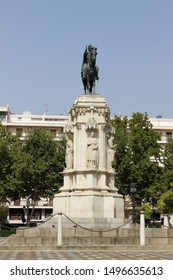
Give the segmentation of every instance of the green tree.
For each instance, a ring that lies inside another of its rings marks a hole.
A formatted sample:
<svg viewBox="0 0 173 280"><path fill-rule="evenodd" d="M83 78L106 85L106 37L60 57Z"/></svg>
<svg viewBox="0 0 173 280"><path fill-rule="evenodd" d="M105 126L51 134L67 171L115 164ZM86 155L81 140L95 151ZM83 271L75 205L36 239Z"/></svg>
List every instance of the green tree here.
<svg viewBox="0 0 173 280"><path fill-rule="evenodd" d="M14 162L20 151L20 143L18 137L12 135L5 127L0 124L0 175L0 199L1 203L8 201L11 197L12 200L18 197L19 193L17 189L11 184L9 179L12 172L12 167Z"/></svg>
<svg viewBox="0 0 173 280"><path fill-rule="evenodd" d="M129 132L128 125L129 121L127 117L115 116L112 120L112 125L115 130L115 137L114 141L117 145L116 151L117 155L116 172L116 185L118 188L120 193L125 197L129 192L130 178L131 170L130 165L131 167L131 152L129 148Z"/></svg>
<svg viewBox="0 0 173 280"><path fill-rule="evenodd" d="M18 186L20 192L20 196L26 198L28 197L34 200L38 200L42 197L49 197L53 195L59 188L63 182L62 172L64 168L65 154L65 146L66 142L65 139L58 141L54 141L51 136L49 132L42 128L33 128L30 132L23 146L22 151L16 160L13 166L13 172L11 177L11 181L13 185Z"/></svg>
<svg viewBox="0 0 173 280"><path fill-rule="evenodd" d="M130 183L136 183L137 188L136 193L136 197L140 202L143 198L147 201L151 197L152 193L151 189L158 183L159 179L162 174L162 170L159 164L160 160L161 150L158 140L160 140L160 134L154 131L151 123L148 118L147 114L134 113L130 119L126 118L128 117L123 118L115 116L112 122L113 128L114 126L116 132L115 139L115 143L117 143L117 148L118 158L116 170L117 174L116 179L116 185L120 191L123 195L130 194ZM154 199L154 193L153 196Z"/></svg>
<svg viewBox="0 0 173 280"><path fill-rule="evenodd" d="M8 212L8 208L2 205L1 207L0 205L0 229L1 231L1 227L4 221L5 222L6 221Z"/></svg>
<svg viewBox="0 0 173 280"><path fill-rule="evenodd" d="M162 187L162 192L160 192L160 198L158 201L158 211L161 213L165 213L165 214L169 213L173 213L173 141L172 137L170 137L167 142L163 153L163 168Z"/></svg>
<svg viewBox="0 0 173 280"><path fill-rule="evenodd" d="M4 206L0 206L0 222L3 221L5 221L7 217L8 212L8 208Z"/></svg>
<svg viewBox="0 0 173 280"><path fill-rule="evenodd" d="M171 189L173 186L173 139L171 138L170 137L165 147L163 157L164 173L164 184L166 188L167 189Z"/></svg>
<svg viewBox="0 0 173 280"><path fill-rule="evenodd" d="M152 206L146 203L144 204L142 204L141 209L143 211L144 211L145 218L146 220L150 220L153 212L152 207Z"/></svg>
<svg viewBox="0 0 173 280"><path fill-rule="evenodd" d="M157 207L158 205L158 210L160 213L169 214L173 213L173 190L167 190L167 191L163 193L158 201Z"/></svg>
<svg viewBox="0 0 173 280"><path fill-rule="evenodd" d="M161 149L160 145L158 142L160 139L160 134L154 131L146 113L144 114L138 113L134 113L129 121L129 131L130 129L129 145L132 152L131 159L132 162L131 167L132 174L131 175L131 180L137 183L137 196L140 200L145 198L147 202L149 198L151 198L151 191L152 187L156 185L159 179L162 174L162 170L159 165L160 161ZM152 198L155 199L155 194Z"/></svg>

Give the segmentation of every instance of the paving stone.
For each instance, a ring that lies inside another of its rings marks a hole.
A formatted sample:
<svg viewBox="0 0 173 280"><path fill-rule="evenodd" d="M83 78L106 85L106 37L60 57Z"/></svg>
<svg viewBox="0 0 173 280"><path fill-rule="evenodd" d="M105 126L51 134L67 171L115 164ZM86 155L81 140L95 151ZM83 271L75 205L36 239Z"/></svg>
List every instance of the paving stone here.
<svg viewBox="0 0 173 280"><path fill-rule="evenodd" d="M108 250L108 251L104 250L104 251L99 250L98 249L97 254L95 250L84 251L80 250L74 250L72 251L66 250L50 251L52 250L44 251L33 251L35 250L29 251L5 251L1 250L0 255L0 260L47 260L51 259L58 260L173 260L173 250L165 251L154 251L140 250L136 251L132 250L123 251L117 250L119 251L112 251Z"/></svg>

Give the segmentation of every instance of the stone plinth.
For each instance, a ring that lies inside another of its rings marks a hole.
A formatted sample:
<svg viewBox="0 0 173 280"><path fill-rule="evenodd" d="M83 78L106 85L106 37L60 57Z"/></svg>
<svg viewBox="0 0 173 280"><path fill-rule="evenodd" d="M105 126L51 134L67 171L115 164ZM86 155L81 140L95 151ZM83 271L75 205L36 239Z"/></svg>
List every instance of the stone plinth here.
<svg viewBox="0 0 173 280"><path fill-rule="evenodd" d="M111 218L121 220L123 223L124 215L124 201L121 195L117 193L117 190L115 186L115 171L113 166L115 151L111 138L110 115L109 108L103 96L96 94L84 94L76 99L70 111L70 120L65 129L66 134L68 139L67 143L66 158L66 167L63 173L64 177L64 184L59 193L55 195L53 205L53 213L62 212L72 218Z"/></svg>
<svg viewBox="0 0 173 280"><path fill-rule="evenodd" d="M105 194L89 192L73 192L68 194L62 193L55 196L54 201L54 213L62 212L66 214L67 216L75 218L121 218L123 223L124 213L124 206L122 197L120 195L116 194L109 193Z"/></svg>

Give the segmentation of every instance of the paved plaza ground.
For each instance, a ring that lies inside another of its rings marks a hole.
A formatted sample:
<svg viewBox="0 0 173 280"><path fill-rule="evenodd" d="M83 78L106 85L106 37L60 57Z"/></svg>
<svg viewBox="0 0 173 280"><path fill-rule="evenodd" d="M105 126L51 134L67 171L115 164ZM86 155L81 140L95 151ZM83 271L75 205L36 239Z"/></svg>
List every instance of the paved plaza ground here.
<svg viewBox="0 0 173 280"><path fill-rule="evenodd" d="M10 251L0 250L0 260L56 260L173 260L173 250L169 251L163 250L161 251L157 250L153 251L139 250L136 251L132 250L95 250L58 250L36 251Z"/></svg>
<svg viewBox="0 0 173 280"><path fill-rule="evenodd" d="M73 249L59 250L61 249L55 250L17 250L8 248L8 250L2 249L3 244L6 238L0 237L0 243L1 247L0 254L0 260L57 260L173 260L173 250L134 250L130 249L126 250L101 250L97 249L89 250L83 250L81 249L77 250Z"/></svg>

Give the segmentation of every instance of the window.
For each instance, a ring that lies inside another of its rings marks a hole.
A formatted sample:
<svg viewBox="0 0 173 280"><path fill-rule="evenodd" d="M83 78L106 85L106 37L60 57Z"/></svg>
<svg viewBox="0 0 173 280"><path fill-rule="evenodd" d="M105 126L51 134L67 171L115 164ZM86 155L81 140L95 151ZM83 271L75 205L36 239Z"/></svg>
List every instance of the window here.
<svg viewBox="0 0 173 280"><path fill-rule="evenodd" d="M9 216L11 220L22 220L22 216L24 215L24 210L22 209L9 209Z"/></svg>
<svg viewBox="0 0 173 280"><path fill-rule="evenodd" d="M166 138L167 142L171 137L172 139L172 132L166 132Z"/></svg>
<svg viewBox="0 0 173 280"><path fill-rule="evenodd" d="M21 205L20 204L20 199L18 199L14 201L14 205L17 206Z"/></svg>
<svg viewBox="0 0 173 280"><path fill-rule="evenodd" d="M31 118L31 121L42 121L42 118Z"/></svg>
<svg viewBox="0 0 173 280"><path fill-rule="evenodd" d="M6 119L6 115L4 114L0 114L0 121L5 121Z"/></svg>

